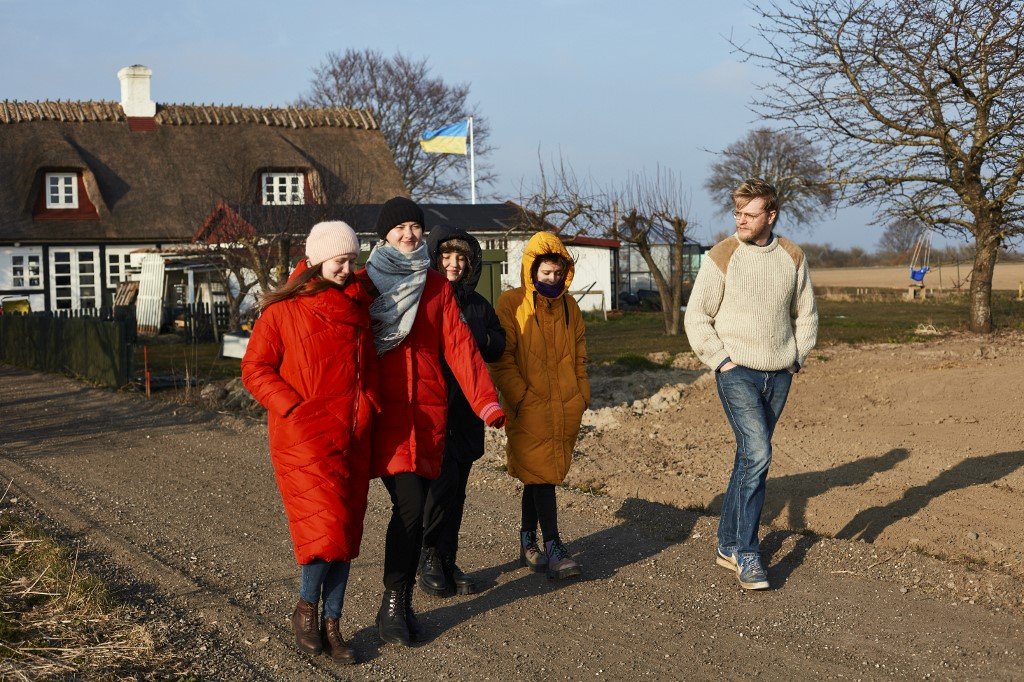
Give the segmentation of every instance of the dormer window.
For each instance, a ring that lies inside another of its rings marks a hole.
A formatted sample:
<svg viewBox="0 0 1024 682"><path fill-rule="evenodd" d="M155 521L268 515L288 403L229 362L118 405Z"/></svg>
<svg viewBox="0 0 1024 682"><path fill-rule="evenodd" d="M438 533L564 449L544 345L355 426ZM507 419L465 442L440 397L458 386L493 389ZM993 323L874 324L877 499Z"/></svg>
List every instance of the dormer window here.
<svg viewBox="0 0 1024 682"><path fill-rule="evenodd" d="M264 205L300 205L305 203L304 198L305 194L304 175L300 172L268 172L262 174L262 196Z"/></svg>
<svg viewBox="0 0 1024 682"><path fill-rule="evenodd" d="M78 179L75 173L61 172L63 173L46 173L45 177L46 197L46 209L75 209L79 208L78 195Z"/></svg>

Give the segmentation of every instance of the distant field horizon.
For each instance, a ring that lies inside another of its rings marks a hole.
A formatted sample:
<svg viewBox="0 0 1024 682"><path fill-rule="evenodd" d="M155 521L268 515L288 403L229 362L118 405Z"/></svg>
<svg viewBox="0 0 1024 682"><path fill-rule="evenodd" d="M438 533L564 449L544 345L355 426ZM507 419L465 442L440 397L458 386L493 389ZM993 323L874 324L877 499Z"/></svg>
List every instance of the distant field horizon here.
<svg viewBox="0 0 1024 682"><path fill-rule="evenodd" d="M813 285L818 288L831 287L904 288L911 284L908 266L873 266L871 267L811 268L811 277ZM972 265L968 262L961 262L958 271L956 263L948 263L937 265L926 275L925 286L930 287L948 289L955 288L957 282L961 281L966 288ZM993 290L1017 290L1024 278L1024 262L997 263L993 279Z"/></svg>

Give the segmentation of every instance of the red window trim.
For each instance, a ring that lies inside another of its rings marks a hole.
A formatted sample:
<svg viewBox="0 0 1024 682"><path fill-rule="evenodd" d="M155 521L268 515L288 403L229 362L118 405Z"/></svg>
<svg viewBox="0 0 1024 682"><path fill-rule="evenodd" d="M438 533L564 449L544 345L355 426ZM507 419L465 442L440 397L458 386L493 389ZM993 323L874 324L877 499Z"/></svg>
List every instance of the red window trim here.
<svg viewBox="0 0 1024 682"><path fill-rule="evenodd" d="M42 221L51 220L98 220L99 216L97 208L91 201L85 187L83 173L78 169L47 169L40 172L37 195L33 211L33 219ZM46 196L47 188L45 179L46 173L75 173L77 178L78 208L69 209L47 208L46 203Z"/></svg>

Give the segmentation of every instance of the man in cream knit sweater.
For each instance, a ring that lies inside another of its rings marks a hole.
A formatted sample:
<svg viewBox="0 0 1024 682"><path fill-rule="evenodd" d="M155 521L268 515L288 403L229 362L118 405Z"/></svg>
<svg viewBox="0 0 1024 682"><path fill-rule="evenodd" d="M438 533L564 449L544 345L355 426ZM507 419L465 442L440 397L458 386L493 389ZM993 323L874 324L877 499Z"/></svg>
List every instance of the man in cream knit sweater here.
<svg viewBox="0 0 1024 682"><path fill-rule="evenodd" d="M758 528L765 495L765 485L772 454L771 436L787 399L792 380L816 342L818 317L805 257L798 245L772 233L778 214L777 191L765 181L751 178L734 191L736 233L713 247L701 264L685 313L685 327L689 342L697 356L715 372L718 393L738 444L732 474L724 497L718 531L717 564L735 572L743 589L768 589L768 577L759 554Z"/></svg>

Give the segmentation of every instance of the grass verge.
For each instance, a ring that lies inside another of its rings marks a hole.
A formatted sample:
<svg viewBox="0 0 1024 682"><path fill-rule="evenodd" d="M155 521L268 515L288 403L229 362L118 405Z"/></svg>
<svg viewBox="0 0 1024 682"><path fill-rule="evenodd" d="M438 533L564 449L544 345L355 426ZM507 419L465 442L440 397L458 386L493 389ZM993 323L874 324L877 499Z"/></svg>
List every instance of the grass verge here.
<svg viewBox="0 0 1024 682"><path fill-rule="evenodd" d="M969 320L969 303L966 295L954 295L917 302L901 301L899 291L878 290L868 296L820 296L817 301L819 313L819 347L832 344L903 343L928 340L950 331L965 331ZM677 336L665 336L661 312L629 312L606 319L592 318L587 321L587 344L589 360L594 363L615 362L625 371L657 368L645 358L649 353L666 352L672 355L691 350L684 332ZM153 375L187 376L202 382L240 376L240 360L219 357L220 344L207 343L193 346L185 344L158 344L149 346L149 364ZM1016 301L1013 292L993 293L993 315L997 329L1024 329L1024 303ZM135 368L142 371L142 345L136 351Z"/></svg>
<svg viewBox="0 0 1024 682"><path fill-rule="evenodd" d="M181 677L167 654L159 652L150 631L140 623L136 612L112 599L104 583L89 573L80 562L77 550L70 551L33 525L13 516L6 509L0 516L0 679L139 679Z"/></svg>

